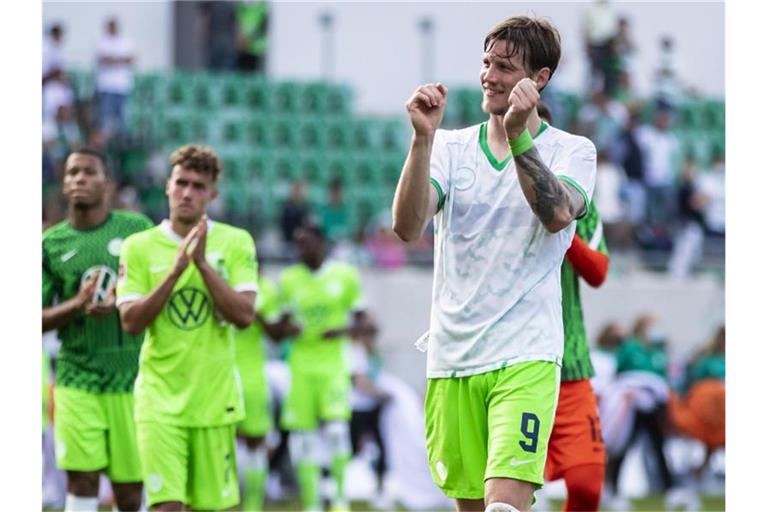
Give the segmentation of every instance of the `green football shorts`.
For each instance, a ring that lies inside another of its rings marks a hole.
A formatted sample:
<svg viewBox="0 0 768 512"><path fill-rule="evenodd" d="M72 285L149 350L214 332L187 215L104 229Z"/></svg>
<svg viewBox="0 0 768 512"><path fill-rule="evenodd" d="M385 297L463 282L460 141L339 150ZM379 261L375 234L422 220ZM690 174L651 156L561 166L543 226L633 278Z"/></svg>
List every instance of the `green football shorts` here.
<svg viewBox="0 0 768 512"><path fill-rule="evenodd" d="M425 403L427 448L429 465L433 480L449 498L482 499L484 495L484 481L490 478L509 478L532 483L538 488L542 486L548 443L555 416L560 380L560 368L553 362L534 361L520 363L501 369L481 374L457 378L429 378Z"/></svg>
<svg viewBox="0 0 768 512"><path fill-rule="evenodd" d="M263 363L255 362L256 363L238 362L238 369L242 383L245 407L245 419L236 426L239 433L251 437L261 437L267 434L272 428L272 423L269 390Z"/></svg>
<svg viewBox="0 0 768 512"><path fill-rule="evenodd" d="M151 422L138 422L137 435L143 470L148 507L164 502L181 502L196 510L221 510L233 507L240 502L235 455L235 425L208 427L187 427Z"/></svg>
<svg viewBox="0 0 768 512"><path fill-rule="evenodd" d="M282 428L289 430L317 430L319 421L349 421L351 417L350 392L351 378L348 372L340 370L334 373L311 373L295 371L291 367L291 380L289 390L283 404L281 419Z"/></svg>
<svg viewBox="0 0 768 512"><path fill-rule="evenodd" d="M56 386L54 392L55 419L54 424L55 448L57 465L61 470L76 471L105 471L110 480L117 483L133 483L142 481L141 467L137 445L135 425L133 418L134 398L132 393L94 393L70 387Z"/></svg>

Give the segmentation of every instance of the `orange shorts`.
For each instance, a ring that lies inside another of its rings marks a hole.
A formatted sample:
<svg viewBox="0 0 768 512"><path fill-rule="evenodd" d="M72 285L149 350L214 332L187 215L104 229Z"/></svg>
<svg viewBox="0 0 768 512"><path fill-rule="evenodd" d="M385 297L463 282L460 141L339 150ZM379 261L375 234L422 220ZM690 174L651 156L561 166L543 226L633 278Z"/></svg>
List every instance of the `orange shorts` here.
<svg viewBox="0 0 768 512"><path fill-rule="evenodd" d="M698 382L692 386L684 398L680 398L677 394L673 394L670 398L668 410L670 418L674 426L687 435L699 440L709 448L716 448L725 446L725 383L718 379L707 379Z"/></svg>
<svg viewBox="0 0 768 512"><path fill-rule="evenodd" d="M565 471L573 467L591 464L605 465L605 449L601 434L597 402L589 379L561 383L559 398L554 426L549 441L545 472L545 480L556 480L562 478Z"/></svg>

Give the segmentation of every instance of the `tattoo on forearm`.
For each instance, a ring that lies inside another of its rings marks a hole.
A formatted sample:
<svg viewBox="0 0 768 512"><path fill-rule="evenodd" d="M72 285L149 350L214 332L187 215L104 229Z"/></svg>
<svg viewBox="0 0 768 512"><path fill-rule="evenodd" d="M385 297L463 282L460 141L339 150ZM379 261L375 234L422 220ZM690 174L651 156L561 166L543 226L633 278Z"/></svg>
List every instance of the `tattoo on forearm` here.
<svg viewBox="0 0 768 512"><path fill-rule="evenodd" d="M535 194L532 207L535 213L545 225L553 220L556 207L567 205L573 216L573 204L569 199L565 189L558 179L541 160L540 155L535 147L513 158L518 169L523 171L533 182L533 190Z"/></svg>

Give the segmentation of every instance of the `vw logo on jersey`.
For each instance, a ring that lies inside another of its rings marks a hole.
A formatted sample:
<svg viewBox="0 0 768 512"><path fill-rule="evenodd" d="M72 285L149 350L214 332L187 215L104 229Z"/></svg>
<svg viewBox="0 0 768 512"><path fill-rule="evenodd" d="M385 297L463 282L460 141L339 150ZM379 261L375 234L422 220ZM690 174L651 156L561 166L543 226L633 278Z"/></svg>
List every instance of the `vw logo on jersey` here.
<svg viewBox="0 0 768 512"><path fill-rule="evenodd" d="M168 316L173 325L184 330L192 330L201 326L207 319L210 314L211 308L207 295L199 289L191 287L185 287L175 291L171 296L166 307Z"/></svg>
<svg viewBox="0 0 768 512"><path fill-rule="evenodd" d="M120 254L123 242L123 238L115 238L110 240L107 246L107 251L112 255L118 257L120 256Z"/></svg>
<svg viewBox="0 0 768 512"><path fill-rule="evenodd" d="M106 302L111 291L117 285L117 273L110 267L103 265L98 265L88 268L83 274L81 278L81 285L91 279L95 274L99 274L96 287L94 294L96 302Z"/></svg>
<svg viewBox="0 0 768 512"><path fill-rule="evenodd" d="M466 190L472 187L476 180L476 175L475 170L469 167L463 166L457 169L455 173L454 182L456 190Z"/></svg>

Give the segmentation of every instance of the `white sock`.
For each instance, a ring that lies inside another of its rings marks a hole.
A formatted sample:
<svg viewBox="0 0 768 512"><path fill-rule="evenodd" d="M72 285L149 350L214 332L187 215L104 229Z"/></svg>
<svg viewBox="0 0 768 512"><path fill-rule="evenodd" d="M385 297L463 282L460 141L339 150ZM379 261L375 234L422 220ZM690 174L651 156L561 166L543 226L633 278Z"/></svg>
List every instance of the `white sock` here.
<svg viewBox="0 0 768 512"><path fill-rule="evenodd" d="M261 443L257 448L253 449L246 448L245 452L242 458L241 467L244 471L257 471L266 469L268 460L267 453L267 448L265 443Z"/></svg>
<svg viewBox="0 0 768 512"><path fill-rule="evenodd" d="M64 512L98 512L98 503L99 501L97 496L89 497L76 496L67 492L65 503Z"/></svg>
<svg viewBox="0 0 768 512"><path fill-rule="evenodd" d="M493 502L495 503L488 504L485 509L485 512L521 512L516 508L510 504L499 502Z"/></svg>

